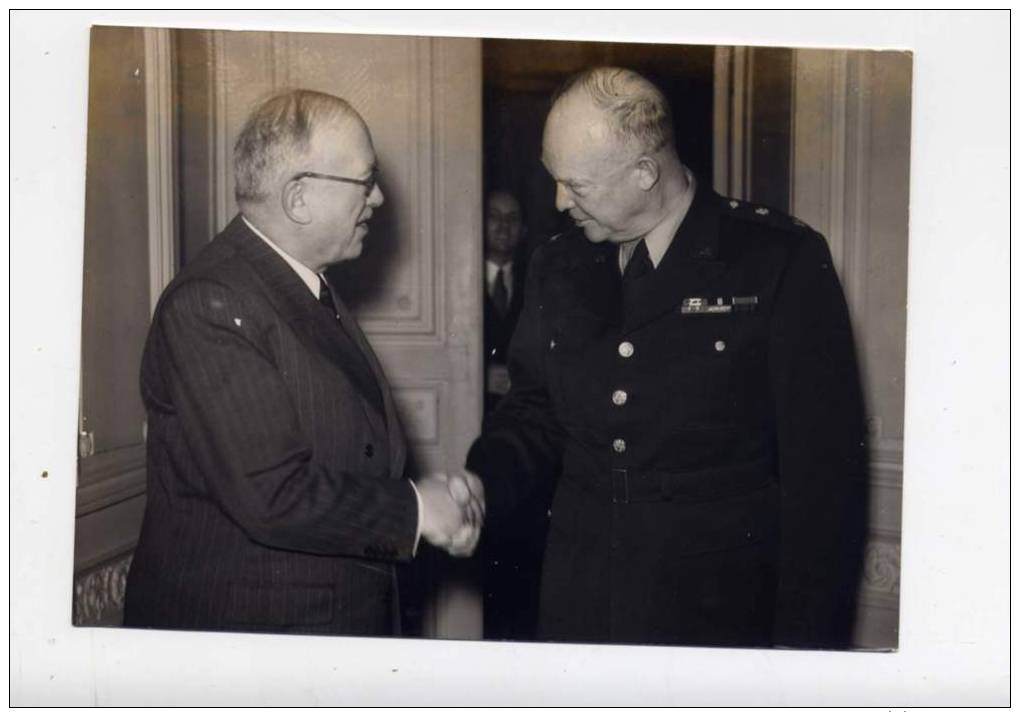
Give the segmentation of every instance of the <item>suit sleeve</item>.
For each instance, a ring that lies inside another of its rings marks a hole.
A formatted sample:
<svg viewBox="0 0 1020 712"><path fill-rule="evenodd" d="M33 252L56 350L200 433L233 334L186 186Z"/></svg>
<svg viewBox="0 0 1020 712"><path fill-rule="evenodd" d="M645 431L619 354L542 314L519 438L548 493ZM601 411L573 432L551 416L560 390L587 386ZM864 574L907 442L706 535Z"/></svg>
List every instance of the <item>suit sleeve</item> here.
<svg viewBox="0 0 1020 712"><path fill-rule="evenodd" d="M863 407L855 350L847 308L825 241L820 235L810 234L794 251L777 293L770 344L769 361L776 416L781 504L780 565L775 632L776 644L800 647L847 647L851 638L866 529L866 487L867 457Z"/></svg>
<svg viewBox="0 0 1020 712"><path fill-rule="evenodd" d="M564 439L564 432L554 412L547 387L541 323L542 298L541 291L544 249L539 248L532 257L527 273L523 307L509 346L507 365L511 382L510 390L497 408L484 422L482 435L477 439L468 453L466 467L482 479L486 489L487 518L496 523L507 515L533 491L541 479L555 475L560 469Z"/></svg>
<svg viewBox="0 0 1020 712"><path fill-rule="evenodd" d="M417 523L416 495L406 480L360 476L317 461L280 373L264 346L259 310L230 288L210 282L191 282L173 291L160 307L155 327L160 353L164 354L162 373L164 384L180 419L188 446L216 503L253 540L267 546L316 554L363 556L398 560L412 557Z"/></svg>

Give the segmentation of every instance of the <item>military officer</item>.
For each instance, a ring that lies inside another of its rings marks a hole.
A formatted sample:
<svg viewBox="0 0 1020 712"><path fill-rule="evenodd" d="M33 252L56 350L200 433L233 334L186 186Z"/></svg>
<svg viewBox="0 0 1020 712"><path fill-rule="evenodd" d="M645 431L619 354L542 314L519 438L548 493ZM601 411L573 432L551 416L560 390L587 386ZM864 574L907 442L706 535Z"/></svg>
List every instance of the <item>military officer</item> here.
<svg viewBox="0 0 1020 712"><path fill-rule="evenodd" d="M851 635L865 524L865 448L860 387L847 309L824 238L803 224L767 208L722 198L696 179L676 155L669 104L655 86L633 71L601 66L574 77L554 98L543 136L543 162L556 182L556 203L577 225L536 250L529 270L523 311L509 354L511 389L468 454L466 467L484 482L489 522L492 527L548 472L559 472L544 563L539 636L549 640L751 646L847 647Z"/></svg>

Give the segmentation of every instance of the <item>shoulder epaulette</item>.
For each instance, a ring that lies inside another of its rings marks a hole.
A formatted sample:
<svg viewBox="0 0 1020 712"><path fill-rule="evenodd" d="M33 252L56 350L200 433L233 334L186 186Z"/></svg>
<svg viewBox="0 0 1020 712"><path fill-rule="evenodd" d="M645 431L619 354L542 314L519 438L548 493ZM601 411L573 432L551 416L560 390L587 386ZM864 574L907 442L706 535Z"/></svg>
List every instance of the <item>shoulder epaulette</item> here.
<svg viewBox="0 0 1020 712"><path fill-rule="evenodd" d="M811 227L797 218L765 206L735 199L724 199L724 205L736 218L749 220L782 229L801 230L813 231Z"/></svg>

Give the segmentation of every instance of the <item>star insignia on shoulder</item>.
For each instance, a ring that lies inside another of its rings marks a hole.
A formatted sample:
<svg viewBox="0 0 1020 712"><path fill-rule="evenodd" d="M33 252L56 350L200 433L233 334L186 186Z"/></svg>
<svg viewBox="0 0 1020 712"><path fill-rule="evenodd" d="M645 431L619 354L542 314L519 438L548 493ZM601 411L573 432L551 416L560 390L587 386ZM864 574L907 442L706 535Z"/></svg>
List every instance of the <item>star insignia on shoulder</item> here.
<svg viewBox="0 0 1020 712"><path fill-rule="evenodd" d="M731 209L735 209L739 206L739 202L736 200L730 200L729 203L729 207L730 205Z"/></svg>

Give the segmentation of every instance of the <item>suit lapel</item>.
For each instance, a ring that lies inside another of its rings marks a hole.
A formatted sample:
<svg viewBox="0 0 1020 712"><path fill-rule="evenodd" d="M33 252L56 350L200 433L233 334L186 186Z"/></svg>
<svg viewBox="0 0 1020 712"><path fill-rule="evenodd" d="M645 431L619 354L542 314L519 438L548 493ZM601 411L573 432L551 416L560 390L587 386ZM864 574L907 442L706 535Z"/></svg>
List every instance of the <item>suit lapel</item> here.
<svg viewBox="0 0 1020 712"><path fill-rule="evenodd" d="M630 333L677 307L685 297L696 295L724 271L725 263L719 258L719 198L710 189L698 188L688 213L683 220L658 267L650 274L629 286L623 298L623 332Z"/></svg>
<svg viewBox="0 0 1020 712"><path fill-rule="evenodd" d="M354 340L361 334L360 329L351 332L345 322L343 330L313 296L306 285L288 264L256 235L252 233L238 215L224 232L224 236L238 252L250 263L267 287L266 294L283 319L288 322L308 348L326 355L347 377L376 412L367 414L382 425L380 417L385 411L382 389L371 366L372 360L365 355L365 349ZM350 323L356 324L344 307L343 311ZM340 300L333 298L339 306Z"/></svg>
<svg viewBox="0 0 1020 712"><path fill-rule="evenodd" d="M379 400L377 404L385 418L389 441L391 476L398 477L403 474L406 457L406 443L398 419L390 387L380 363L355 318L327 279L327 285L332 295L343 330L350 336L371 370Z"/></svg>

